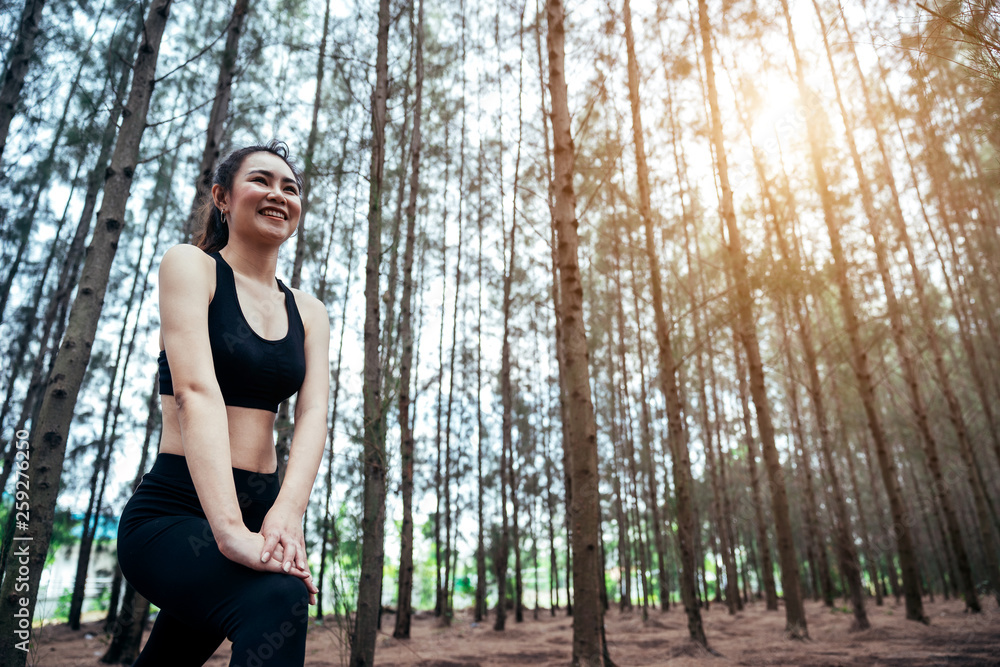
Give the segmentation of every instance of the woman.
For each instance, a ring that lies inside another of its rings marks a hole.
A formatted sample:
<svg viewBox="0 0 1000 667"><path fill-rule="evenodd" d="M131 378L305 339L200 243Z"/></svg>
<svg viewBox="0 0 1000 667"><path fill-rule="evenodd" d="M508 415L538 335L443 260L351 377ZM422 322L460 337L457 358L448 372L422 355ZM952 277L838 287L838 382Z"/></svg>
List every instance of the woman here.
<svg viewBox="0 0 1000 667"><path fill-rule="evenodd" d="M178 244L164 254L159 268L160 318L160 388L163 422L158 457L122 511L118 539L118 556L123 575L138 592L161 608L145 646L134 665L202 666L227 637L233 642L232 666L303 665L309 605L318 591L311 578L302 530L303 516L322 455L327 428L329 323L324 304L298 290L290 290L275 277L279 248L295 231L301 215L301 176L289 161L285 144L275 142L236 150L218 165L202 231L196 245ZM283 482L279 485L273 433L278 404L296 393L293 439Z"/></svg>

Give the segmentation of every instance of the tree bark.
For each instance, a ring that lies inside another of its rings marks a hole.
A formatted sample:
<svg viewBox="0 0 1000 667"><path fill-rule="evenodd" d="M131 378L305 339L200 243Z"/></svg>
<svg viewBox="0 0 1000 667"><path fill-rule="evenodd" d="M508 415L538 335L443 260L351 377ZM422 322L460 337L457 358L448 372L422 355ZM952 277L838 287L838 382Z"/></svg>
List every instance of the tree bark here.
<svg viewBox="0 0 1000 667"><path fill-rule="evenodd" d="M798 566L792 535L784 477L777 450L769 400L767 396L754 316L750 282L746 267L747 259L741 245L740 232L736 224L715 83L710 30L705 0L699 0L699 19L712 121L712 134L715 147L722 194L722 215L729 234L728 253L730 269L735 280L736 292L734 308L737 312L739 336L746 352L750 379L750 392L755 405L765 465L771 487L772 511L774 517L786 612L786 635L795 639L809 638L800 587Z"/></svg>
<svg viewBox="0 0 1000 667"><path fill-rule="evenodd" d="M412 509L414 458L414 439L410 424L410 403L411 369L413 353L412 310L413 278L413 264L421 147L421 133L422 92L424 72L423 59L424 0L418 0L415 57L416 77L410 155L411 168L409 194L406 210L406 231L403 261L403 289L400 318L401 351L398 419L401 443L401 492L403 507L403 516L397 598L397 611L393 636L398 639L409 639L412 610L413 569L413 524Z"/></svg>
<svg viewBox="0 0 1000 667"><path fill-rule="evenodd" d="M149 614L149 601L140 595L127 581L122 597L120 608L117 613L110 627L106 626L104 630L112 635L108 648L100 662L108 664L131 664L138 655L143 631ZM138 487L145 472L152 437L160 422L158 385L160 377L156 374L147 399L147 418L144 437L139 464L131 486L133 492Z"/></svg>
<svg viewBox="0 0 1000 667"><path fill-rule="evenodd" d="M213 172L220 156L221 146L230 104L232 84L235 72L240 38L242 34L244 21L249 8L249 0L235 0L233 11L226 28L227 36L206 133L206 140L202 153L196 184L196 191L184 229L184 236L189 239L193 238L198 224L198 213L205 200L210 196ZM300 234L305 216L304 204L299 228Z"/></svg>
<svg viewBox="0 0 1000 667"><path fill-rule="evenodd" d="M680 579L681 596L687 614L689 635L692 640L707 647L698 600L695 533L696 529L690 457L684 431L680 393L677 381L677 367L664 310L659 263L655 248L648 177L638 179L640 194L640 213L645 231L645 243L652 295L657 340L661 389L665 399L668 424L668 442L673 462L673 471L677 508L678 539L681 558ZM633 109L633 130L638 172L648 175L639 107L638 88L638 67L633 53L629 58L630 101ZM628 35L632 33L630 15L624 26ZM634 41L627 38L627 45Z"/></svg>
<svg viewBox="0 0 1000 667"><path fill-rule="evenodd" d="M355 629L351 650L350 663L352 667L371 667L374 663L376 635L381 606L381 590L384 555L384 528L387 463L384 434L384 409L381 392L381 372L379 354L380 303L379 284L381 249L381 203L383 186L385 147L385 131L388 91L388 39L390 16L388 0L379 0L376 69L376 81L371 100L371 125L372 129L369 201L368 212L368 237L365 294L363 409L364 421L364 478L361 568Z"/></svg>
<svg viewBox="0 0 1000 667"><path fill-rule="evenodd" d="M335 517L331 517L332 512L334 448L341 386L341 376L343 357L343 344L348 310L347 306L352 287L354 259L356 248L353 242L358 222L356 217L347 234L348 257L345 283L337 350L337 360L332 376L332 409L330 427L327 436L327 465L325 483L324 511L321 519L322 529L320 564L316 584L319 589L317 595L316 616L319 621L323 619L323 597L328 548L332 539L331 532L336 532ZM352 118L350 114L343 134L341 146L341 155L336 175L336 192L333 215L334 227L338 217L341 200L341 184L344 171L343 167L346 160L350 126ZM326 276L324 271L317 292L317 298L325 302L326 296ZM329 265L330 250L335 242L332 225L327 245L324 267ZM361 172L361 160L358 159L357 174Z"/></svg>
<svg viewBox="0 0 1000 667"><path fill-rule="evenodd" d="M565 41L564 10L562 0L547 0L549 85L554 146L554 170L553 187L555 195L553 223L556 229L559 265L562 332L564 336L563 378L567 400L567 431L572 473L572 526L574 598L576 602L573 619L573 666L598 667L603 664L604 648L602 644L603 615L600 603L600 591L603 587L600 566L598 472L595 414L591 399L588 349L583 312L583 297L579 266L575 192L573 187L574 155L565 71Z"/></svg>
<svg viewBox="0 0 1000 667"><path fill-rule="evenodd" d="M34 45L38 32L45 0L26 0L19 22L15 40L6 56L6 64L0 89L0 159L3 156L10 124L17 110L20 96L34 51Z"/></svg>
<svg viewBox="0 0 1000 667"><path fill-rule="evenodd" d="M822 148L814 115L818 110L805 82L805 74L795 41L787 0L781 0L790 42L796 65L796 77L802 103L807 105L806 122L811 159L833 254L835 278L837 284L851 351L854 369L862 402L873 438L878 462L889 500L906 596L906 619L927 622L923 609L916 555L909 526L905 518L906 510L896 474L896 465L888 445L877 408L876 399L866 352L860 339L860 323L853 293L847 276L847 264L840 236L840 226L833 209L833 196L828 184Z"/></svg>
<svg viewBox="0 0 1000 667"><path fill-rule="evenodd" d="M0 592L0 629L5 637L17 637L27 645L30 632L18 635L15 613L20 609L26 609L29 622L34 612L38 584L49 546L69 427L98 324L118 240L124 226L125 208L137 163L140 143L144 130L160 44L172 0L160 0L151 4L144 28L144 36L134 68L134 80L106 181L104 201L86 258L76 298L70 316L66 334L55 360L38 421L30 440L30 467L23 481L32 483L30 520L36 528L26 521L19 537L31 538L16 547ZM23 666L28 652L18 650L17 642L7 641L0 649L0 663L14 667ZM26 565L29 571L27 595L13 593L18 567ZM26 597L28 605L19 604Z"/></svg>

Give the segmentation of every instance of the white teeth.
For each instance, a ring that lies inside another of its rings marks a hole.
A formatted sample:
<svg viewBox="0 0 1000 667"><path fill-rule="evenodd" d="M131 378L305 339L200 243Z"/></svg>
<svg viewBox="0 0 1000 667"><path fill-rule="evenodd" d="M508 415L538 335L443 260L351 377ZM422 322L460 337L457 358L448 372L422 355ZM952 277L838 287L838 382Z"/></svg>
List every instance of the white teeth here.
<svg viewBox="0 0 1000 667"><path fill-rule="evenodd" d="M288 218L283 212L273 209L264 209L259 212L263 215L271 217L276 217L284 220Z"/></svg>

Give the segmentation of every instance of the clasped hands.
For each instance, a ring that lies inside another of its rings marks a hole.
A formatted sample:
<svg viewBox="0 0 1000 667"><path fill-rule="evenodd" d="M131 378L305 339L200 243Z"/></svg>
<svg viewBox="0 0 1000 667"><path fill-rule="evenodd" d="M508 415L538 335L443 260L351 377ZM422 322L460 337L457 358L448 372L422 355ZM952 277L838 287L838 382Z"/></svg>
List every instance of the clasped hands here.
<svg viewBox="0 0 1000 667"><path fill-rule="evenodd" d="M260 532L254 533L244 526L239 527L234 533L229 534L224 544L220 543L220 551L229 559L258 571L277 572L284 572L301 578L309 591L310 604L316 604L316 596L318 588L312 579L307 560L303 533L301 525L302 519L301 515L295 516L296 512L287 510L281 505L275 504L264 518Z"/></svg>

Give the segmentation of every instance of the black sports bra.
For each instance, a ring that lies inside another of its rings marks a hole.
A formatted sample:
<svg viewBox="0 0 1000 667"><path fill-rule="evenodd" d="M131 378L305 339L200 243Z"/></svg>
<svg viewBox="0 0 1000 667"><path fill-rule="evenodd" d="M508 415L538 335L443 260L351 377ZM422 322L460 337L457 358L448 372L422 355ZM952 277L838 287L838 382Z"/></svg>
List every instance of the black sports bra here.
<svg viewBox="0 0 1000 667"><path fill-rule="evenodd" d="M216 375L226 405L269 410L276 413L280 403L299 391L305 376L304 328L291 290L276 278L279 287L284 293L289 328L283 338L276 340L263 339L250 327L239 304L233 271L219 253L209 253L216 261L216 289L208 310L208 330ZM165 350L159 352L159 394L173 395L172 380Z"/></svg>

